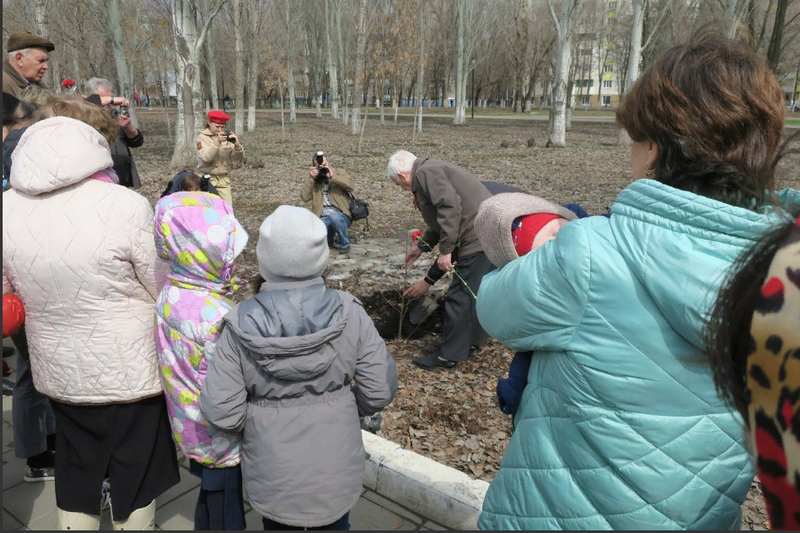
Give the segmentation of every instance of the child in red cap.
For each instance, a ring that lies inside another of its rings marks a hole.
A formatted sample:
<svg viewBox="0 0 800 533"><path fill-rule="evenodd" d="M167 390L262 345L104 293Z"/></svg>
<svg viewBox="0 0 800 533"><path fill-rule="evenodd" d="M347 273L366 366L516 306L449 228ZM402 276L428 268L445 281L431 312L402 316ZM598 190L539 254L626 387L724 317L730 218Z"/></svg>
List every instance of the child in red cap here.
<svg viewBox="0 0 800 533"><path fill-rule="evenodd" d="M484 251L493 264L499 268L554 239L562 227L572 220L589 216L579 205L571 204L563 207L543 199L524 193L503 193L492 197L482 203L476 216L474 226ZM513 358L508 373L508 378L499 378L497 388L498 401L501 409L505 414L514 415L518 409L520 400L527 381L527 376L531 361L532 352L517 352Z"/></svg>

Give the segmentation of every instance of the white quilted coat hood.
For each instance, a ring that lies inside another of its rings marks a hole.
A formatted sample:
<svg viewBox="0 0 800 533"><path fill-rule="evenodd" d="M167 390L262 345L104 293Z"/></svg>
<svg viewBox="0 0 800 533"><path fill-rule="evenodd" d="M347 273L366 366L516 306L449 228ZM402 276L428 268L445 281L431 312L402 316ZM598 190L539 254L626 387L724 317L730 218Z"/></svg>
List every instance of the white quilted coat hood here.
<svg viewBox="0 0 800 533"><path fill-rule="evenodd" d="M13 164L10 176L10 181L13 188L32 196L50 192L77 183L99 171L112 167L113 163L107 141L96 129L86 123L67 117L53 117L34 124L25 131L12 155Z"/></svg>

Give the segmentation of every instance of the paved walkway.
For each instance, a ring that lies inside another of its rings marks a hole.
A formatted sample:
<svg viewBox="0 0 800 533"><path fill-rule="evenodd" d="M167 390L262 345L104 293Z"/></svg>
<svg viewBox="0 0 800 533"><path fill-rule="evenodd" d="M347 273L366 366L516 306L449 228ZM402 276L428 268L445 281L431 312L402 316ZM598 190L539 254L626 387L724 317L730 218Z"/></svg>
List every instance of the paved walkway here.
<svg viewBox="0 0 800 533"><path fill-rule="evenodd" d="M12 397L4 396L3 401L3 425L2 429L3 455L2 473L3 477L3 531L23 529L40 530L54 530L57 526L56 502L53 482L26 483L23 479L24 460L15 458L12 427ZM444 530L445 528L427 520L365 488L361 498L351 512L350 521L352 530ZM181 458L181 482L157 498L156 528L163 530L193 530L194 509L198 496L200 480L189 473L187 460ZM263 530L260 516L245 502L247 529ZM105 511L100 530L111 530L110 513ZM16 356L6 359L12 369L16 366ZM15 377L13 373L9 379L13 381Z"/></svg>

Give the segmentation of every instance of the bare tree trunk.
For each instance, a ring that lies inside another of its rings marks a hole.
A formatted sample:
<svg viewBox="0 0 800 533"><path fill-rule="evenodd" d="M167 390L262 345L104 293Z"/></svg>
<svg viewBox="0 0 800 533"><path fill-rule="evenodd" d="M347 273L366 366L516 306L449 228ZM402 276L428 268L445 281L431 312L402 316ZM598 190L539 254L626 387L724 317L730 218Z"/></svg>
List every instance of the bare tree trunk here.
<svg viewBox="0 0 800 533"><path fill-rule="evenodd" d="M243 133L245 120L244 113L244 99L245 79L244 56L244 43L242 27L243 4L243 0L233 0L233 11L235 42L234 46L235 56L235 115L234 130L239 134Z"/></svg>
<svg viewBox="0 0 800 533"><path fill-rule="evenodd" d="M361 150L363 139L367 118L369 106L370 97L369 90L368 91L367 100L365 106L365 110L363 119L361 123L361 127L359 140L357 149L357 153L361 155Z"/></svg>
<svg viewBox="0 0 800 533"><path fill-rule="evenodd" d="M213 109L221 107L219 96L216 66L215 41L215 37L213 28L209 30L206 42L206 56L207 66L209 73L212 104Z"/></svg>
<svg viewBox="0 0 800 533"><path fill-rule="evenodd" d="M567 93L572 49L571 39L576 9L576 0L563 0L560 19L556 15L551 0L547 1L558 35L558 46L556 66L552 91L552 104L549 118L547 147L566 147L566 119Z"/></svg>
<svg viewBox="0 0 800 533"><path fill-rule="evenodd" d="M725 9L725 16L727 25L726 36L733 39L736 36L738 24L737 10L738 4L738 0L726 0Z"/></svg>
<svg viewBox="0 0 800 533"><path fill-rule="evenodd" d="M423 104L424 92L423 88L425 63L424 58L424 36L425 32L424 17L424 9L425 1L421 0L418 7L418 21L419 43L419 58L417 76L417 114L416 127L415 132L422 133Z"/></svg>
<svg viewBox="0 0 800 533"><path fill-rule="evenodd" d="M291 9L292 9L290 0L285 0L285 11L286 49L286 58L287 80L289 96L289 123L292 124L296 123L296 110L295 87L295 82L293 70L294 50L294 35L291 26Z"/></svg>
<svg viewBox="0 0 800 533"><path fill-rule="evenodd" d="M346 56L344 52L344 38L342 30L341 21L343 8L342 4L342 0L337 0L334 6L333 20L334 20L336 31L338 66L338 73L340 77L341 90L340 93L340 99L342 106L342 121L346 126L349 122L347 79L348 72L346 66Z"/></svg>
<svg viewBox="0 0 800 533"><path fill-rule="evenodd" d="M133 85L128 64L123 47L123 35L121 21L120 5L119 0L107 0L106 7L108 22L110 26L110 32L112 48L116 67L119 87L117 89L121 95L133 102ZM135 106L131 106L129 110L131 121L134 126L138 128L138 121L135 110ZM137 12L136 17L138 23L139 5L137 2L136 8Z"/></svg>
<svg viewBox="0 0 800 533"><path fill-rule="evenodd" d="M201 83L200 54L211 24L226 0L219 0L205 13L203 29L198 30L196 4L191 0L170 0L174 43L174 48L176 52L177 70L178 115L173 155L170 165L173 169L192 168L196 162L197 152L193 137L204 124L203 97L201 91Z"/></svg>
<svg viewBox="0 0 800 533"><path fill-rule="evenodd" d="M375 92L377 96L379 102L380 116L380 123L381 125L385 124L384 106L383 99L383 94L384 80L385 79L381 78L378 84L378 80L376 80L376 88ZM380 89L377 89L379 85Z"/></svg>
<svg viewBox="0 0 800 533"><path fill-rule="evenodd" d="M34 0L34 14L36 26L36 33L43 38L49 38L48 9L48 0ZM49 64L51 68L46 72L44 85L55 92L60 91L59 80L54 71L55 62L51 61Z"/></svg>
<svg viewBox="0 0 800 533"><path fill-rule="evenodd" d="M455 62L454 66L455 74L455 89L456 107L453 122L454 125L462 125L466 123L466 108L461 93L462 87L465 83L466 73L465 63L469 61L466 50L465 35L468 13L466 4L471 0L453 0L452 6L456 32L456 47L454 56ZM442 97L444 102L445 96L444 91Z"/></svg>
<svg viewBox="0 0 800 533"><path fill-rule="evenodd" d="M281 110L281 124L282 140L284 143L286 139L285 136L285 130L284 107L284 94L282 82L282 78L279 77L279 87Z"/></svg>
<svg viewBox="0 0 800 533"><path fill-rule="evenodd" d="M248 91L248 106L247 131L251 132L255 131L256 125L256 116L257 106L260 57L259 43L261 42L261 27L262 15L258 8L260 7L257 3L250 12L251 21L250 50L248 66L248 78L249 82Z"/></svg>
<svg viewBox="0 0 800 533"><path fill-rule="evenodd" d="M367 22L366 18L367 0L359 0L358 11L356 54L356 58L353 97L353 103L351 125L351 134L355 135L359 133L360 129L360 108L362 96L362 88L364 73L364 66L366 46L366 30Z"/></svg>
<svg viewBox="0 0 800 533"><path fill-rule="evenodd" d="M785 18L787 9L789 4L789 0L778 0L774 24L767 55L767 59L774 73L778 71L782 48L782 42L785 25Z"/></svg>
<svg viewBox="0 0 800 533"><path fill-rule="evenodd" d="M339 119L339 93L338 86L337 65L333 58L333 50L331 44L331 34L335 25L331 23L331 19L329 13L330 0L325 0L325 16L326 26L325 30L327 59L327 66L329 74L329 87L331 98L331 118L335 120Z"/></svg>
<svg viewBox="0 0 800 533"><path fill-rule="evenodd" d="M629 61L627 69L625 91L628 92L638 78L641 59L644 16L644 0L632 0L633 13L629 55ZM630 143L630 138L624 129L620 129L618 141L619 144L626 144Z"/></svg>
<svg viewBox="0 0 800 533"><path fill-rule="evenodd" d="M398 94L396 86L396 84L393 84L393 97L394 117L394 121L396 124L397 120L399 107L399 101ZM402 81L399 82L402 83Z"/></svg>

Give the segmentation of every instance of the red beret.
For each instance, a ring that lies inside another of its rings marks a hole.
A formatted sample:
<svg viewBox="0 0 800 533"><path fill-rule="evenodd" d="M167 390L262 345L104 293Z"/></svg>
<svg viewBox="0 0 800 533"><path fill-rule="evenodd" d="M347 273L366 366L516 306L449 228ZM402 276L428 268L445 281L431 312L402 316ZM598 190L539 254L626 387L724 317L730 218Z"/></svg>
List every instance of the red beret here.
<svg viewBox="0 0 800 533"><path fill-rule="evenodd" d="M209 121L214 123L225 124L230 120L230 116L223 112L215 110L208 113L208 117Z"/></svg>

